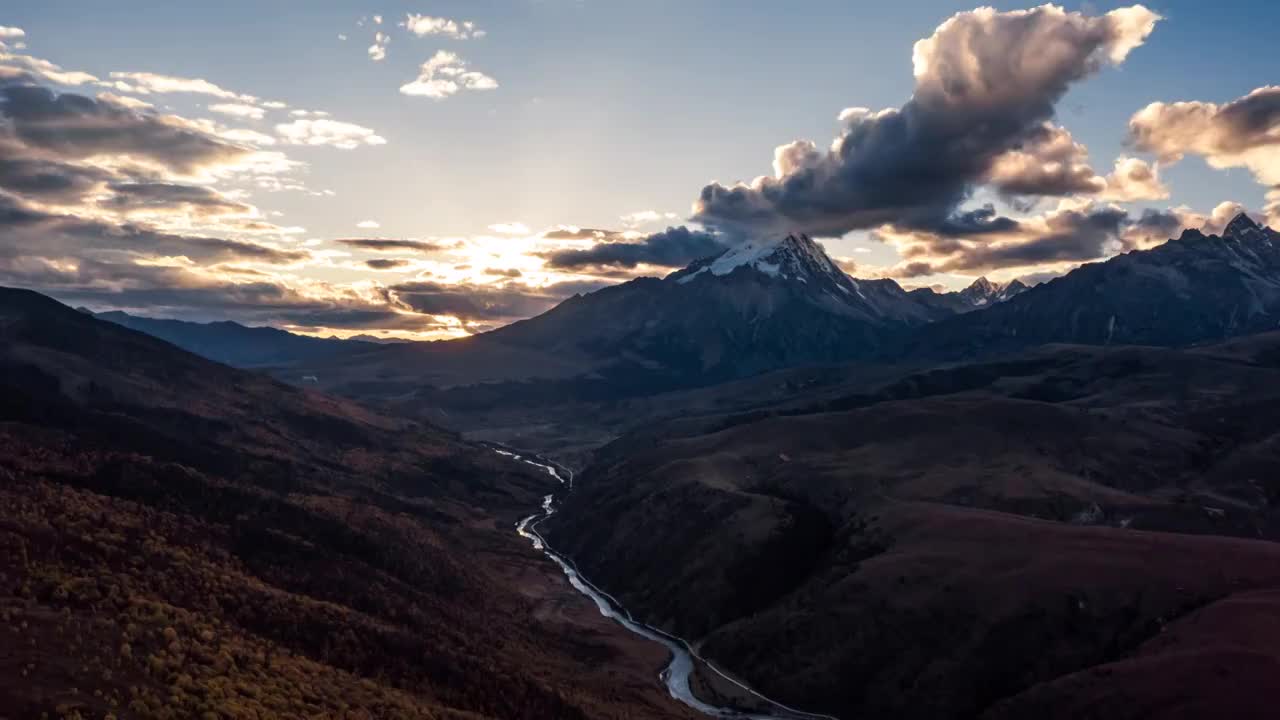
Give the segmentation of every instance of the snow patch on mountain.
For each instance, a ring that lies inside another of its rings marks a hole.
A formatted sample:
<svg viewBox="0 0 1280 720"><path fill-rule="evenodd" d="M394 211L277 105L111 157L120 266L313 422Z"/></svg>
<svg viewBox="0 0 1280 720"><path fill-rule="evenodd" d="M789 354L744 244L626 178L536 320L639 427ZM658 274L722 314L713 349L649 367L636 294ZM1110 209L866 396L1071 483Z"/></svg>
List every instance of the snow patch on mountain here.
<svg viewBox="0 0 1280 720"><path fill-rule="evenodd" d="M808 283L812 280L832 282L845 294L862 294L857 282L846 274L829 258L820 245L805 235L789 235L783 238L751 240L731 248L692 271L680 273L675 282L686 284L701 276L725 277L742 268L749 268L770 277Z"/></svg>
<svg viewBox="0 0 1280 720"><path fill-rule="evenodd" d="M1004 284L993 282L984 277L980 277L969 286L956 294L964 302L975 308L979 308L1002 302L1030 288L1017 279Z"/></svg>

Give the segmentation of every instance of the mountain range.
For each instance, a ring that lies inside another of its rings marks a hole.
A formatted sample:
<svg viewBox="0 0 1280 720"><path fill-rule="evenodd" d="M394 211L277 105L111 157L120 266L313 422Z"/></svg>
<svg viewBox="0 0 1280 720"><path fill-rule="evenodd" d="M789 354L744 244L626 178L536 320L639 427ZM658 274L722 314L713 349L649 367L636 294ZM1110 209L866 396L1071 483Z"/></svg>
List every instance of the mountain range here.
<svg viewBox="0 0 1280 720"><path fill-rule="evenodd" d="M991 355L1051 342L1096 344L1135 344L1179 347L1280 328L1280 233L1259 225L1242 213L1230 222L1220 236L1187 229L1179 237L1149 250L1131 251L1104 262L1088 264L980 312L951 317L909 335L907 340L894 350L897 356L937 359Z"/></svg>
<svg viewBox="0 0 1280 720"><path fill-rule="evenodd" d="M678 406L695 397L742 406L725 384L740 380L758 388L775 373L788 385L803 368L846 368L824 374L827 379L882 375L889 369L1005 355L1047 343L1132 344L1183 347L1273 328L1280 322L1280 255L1276 232L1240 214L1218 236L1190 230L1162 245L1086 265L1032 288L1016 280L1003 285L980 278L962 291L906 290L893 281L850 278L811 238L795 235L742 245L661 278L641 278L568 299L544 314L463 340L378 345L357 341L299 337L268 328L146 320L111 313L104 316L155 333L187 349L243 367L259 368L291 383L300 383L501 442L534 443L538 449L583 450L662 414L662 403Z"/></svg>
<svg viewBox="0 0 1280 720"><path fill-rule="evenodd" d="M324 389L368 399L497 383L553 382L575 394L618 396L713 384L784 368L851 362L929 362L997 354L1050 342L1140 344L1178 347L1270 329L1280 324L1280 246L1278 234L1241 214L1218 236L1190 230L1162 245L1087 265L1032 288L1017 280L1002 285L980 278L962 291L942 293L926 288L907 291L890 279L855 279L843 272L818 243L803 235L746 243L661 278L642 278L570 298L543 314L465 340L387 345L361 341L301 337L270 328L249 328L233 323L194 324L105 313L104 318L157 335L189 350L236 366L266 368L295 383L313 375Z"/></svg>
<svg viewBox="0 0 1280 720"><path fill-rule="evenodd" d="M242 368L291 367L332 358L354 355L371 350L384 341L358 336L350 339L322 338L299 335L272 327L252 327L229 321L204 323L136 316L121 311L97 312L96 317L157 337L189 351L219 362Z"/></svg>
<svg viewBox="0 0 1280 720"><path fill-rule="evenodd" d="M712 384L783 368L837 363L881 357L906 330L1006 301L1028 288L1017 281L1002 286L981 278L961 292L939 293L927 288L907 291L891 279L854 279L842 271L817 242L801 234L764 242L749 243L661 278L640 278L584 295L573 296L544 314L463 340L370 347L366 343L268 335L269 330L222 323L204 325L148 320L108 313L104 317L159 335L187 349L243 367L266 367L292 383L314 377L323 389L368 400L506 383L555 385L558 397L618 397Z"/></svg>

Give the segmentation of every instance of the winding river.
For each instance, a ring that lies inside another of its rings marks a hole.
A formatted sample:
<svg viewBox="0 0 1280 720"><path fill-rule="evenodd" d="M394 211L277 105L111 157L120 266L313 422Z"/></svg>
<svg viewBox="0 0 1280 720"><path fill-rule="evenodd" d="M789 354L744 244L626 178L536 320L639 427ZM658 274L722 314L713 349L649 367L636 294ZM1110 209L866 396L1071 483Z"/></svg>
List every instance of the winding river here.
<svg viewBox="0 0 1280 720"><path fill-rule="evenodd" d="M687 641L636 620L615 598L593 584L578 571L571 560L554 551L536 528L539 524L556 513L555 494L549 494L544 497L540 512L525 517L516 524L516 531L560 567L573 587L593 601L602 615L615 621L631 632L665 646L673 658L659 676L673 698L710 717L746 720L838 720L832 716L804 712L769 699L716 667L698 654ZM691 689L690 678L699 663L758 700L761 705L769 708L768 712L749 712L713 705L699 699ZM508 450L494 449L497 453L539 468L565 486L566 492L573 489L573 473L535 457L523 455Z"/></svg>

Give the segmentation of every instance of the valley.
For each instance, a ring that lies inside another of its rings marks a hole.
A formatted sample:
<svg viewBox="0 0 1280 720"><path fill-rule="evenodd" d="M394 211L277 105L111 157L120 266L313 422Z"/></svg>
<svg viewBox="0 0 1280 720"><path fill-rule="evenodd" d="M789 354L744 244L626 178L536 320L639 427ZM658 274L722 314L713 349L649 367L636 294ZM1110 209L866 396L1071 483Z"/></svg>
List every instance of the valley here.
<svg viewBox="0 0 1280 720"><path fill-rule="evenodd" d="M1153 678L1209 661L1238 678L1262 678L1279 658L1251 644L1252 623L1227 622L1238 611L1269 617L1280 589L1279 486L1280 333L1264 332L1274 308L1253 278L1263 269L1218 263L1224 253L1270 264L1271 233L1244 220L1228 239L1192 235L1027 289L982 283L950 299L847 278L808 238L789 237L723 262L702 261L668 277L577 297L547 315L472 339L433 344L299 343L246 328L150 325L197 350L231 334L247 372L214 364L107 321L147 326L144 321L77 312L30 293L5 291L8 468L13 503L30 509L8 531L9 572L25 578L8 611L39 633L81 633L77 653L103 669L91 700L62 689L9 689L11 703L228 709L242 670L297 666L286 695L321 679L338 694L308 693L315 708L340 707L339 696L386 715L457 713L496 717L745 717L779 719L1070 716L1100 698L1125 697L1135 719L1152 707L1216 697L1216 679L1186 677L1176 689ZM1169 262L1187 287L1232 288L1221 273L1240 272L1256 310L1243 317L1228 298L1214 312L1253 319L1197 323L1157 336L1168 299L1150 288L1133 297L1129 268ZM138 619L122 642L147 649L147 663L113 656L100 614L111 607ZM114 556L141 552L202 562L195 571L115 570ZM609 338L589 334L621 306L659 321L613 323ZM1026 315L1039 334L978 331ZM674 292L697 293L672 305L702 309L666 317L658 305ZM43 667L49 660L26 651L8 656L8 667ZM1111 342L1137 324L1144 317L1147 345ZM1082 312L1109 313L1111 335L1100 338ZM80 557L52 551L61 544L103 547ZM1260 681L1247 680L1238 702L1267 694ZM520 690L490 691L501 676L523 678ZM959 346L946 339L960 327L983 343ZM114 517L99 540L86 517ZM1096 298L1097 308L1062 297L1079 291ZM118 677L149 682L124 696ZM1168 637L1195 647L1188 659Z"/></svg>
<svg viewBox="0 0 1280 720"><path fill-rule="evenodd" d="M247 716L255 713L345 717L695 717L653 683L666 654L605 621L510 529L547 490L545 477L447 433L207 361L139 333L84 315L33 292L0 290L0 386L0 476L4 478L0 555L5 642L0 647L0 709L21 718L43 714L148 717Z"/></svg>
<svg viewBox="0 0 1280 720"><path fill-rule="evenodd" d="M119 3L63 0L0 5L0 720L1267 720L1280 715L1280 100L1268 29L1280 27L1280 3L1252 0L964 5L951 1L801 3L532 1Z"/></svg>

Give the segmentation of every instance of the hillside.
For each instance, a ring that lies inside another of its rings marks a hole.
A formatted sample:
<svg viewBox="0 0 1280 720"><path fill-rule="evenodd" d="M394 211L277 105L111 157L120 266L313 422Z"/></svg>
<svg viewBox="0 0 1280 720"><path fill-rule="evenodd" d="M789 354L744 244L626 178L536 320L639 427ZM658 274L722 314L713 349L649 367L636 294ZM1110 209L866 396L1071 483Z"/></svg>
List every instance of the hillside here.
<svg viewBox="0 0 1280 720"><path fill-rule="evenodd" d="M7 509L0 523L1 708L15 717L193 717L566 718L684 716L652 680L665 655L605 623L512 529L516 519L538 505L549 482L496 455L434 428L379 416L355 406L208 361L147 336L83 314L34 293L7 289L0 291L0 502Z"/></svg>
<svg viewBox="0 0 1280 720"><path fill-rule="evenodd" d="M1276 501L1280 496L1279 334L1267 334L1194 351L1056 346L997 361L908 373L874 388L834 396L827 387L795 394L772 409L677 419L630 434L601 449L548 529L551 541L568 552L591 577L650 622L699 641L707 654L781 700L844 717L970 717L999 708L1040 708L1086 684L1089 699L1129 694L1119 667L1150 674L1175 661L1155 640L1162 628L1203 609L1247 603L1248 593L1280 589L1280 544ZM1221 690L1211 679L1187 681L1175 696L1148 675L1130 717L1169 707L1207 707ZM1242 697L1257 697L1278 656L1270 650L1230 658ZM1204 645L1203 661L1249 641L1249 625L1214 623L1230 634Z"/></svg>

